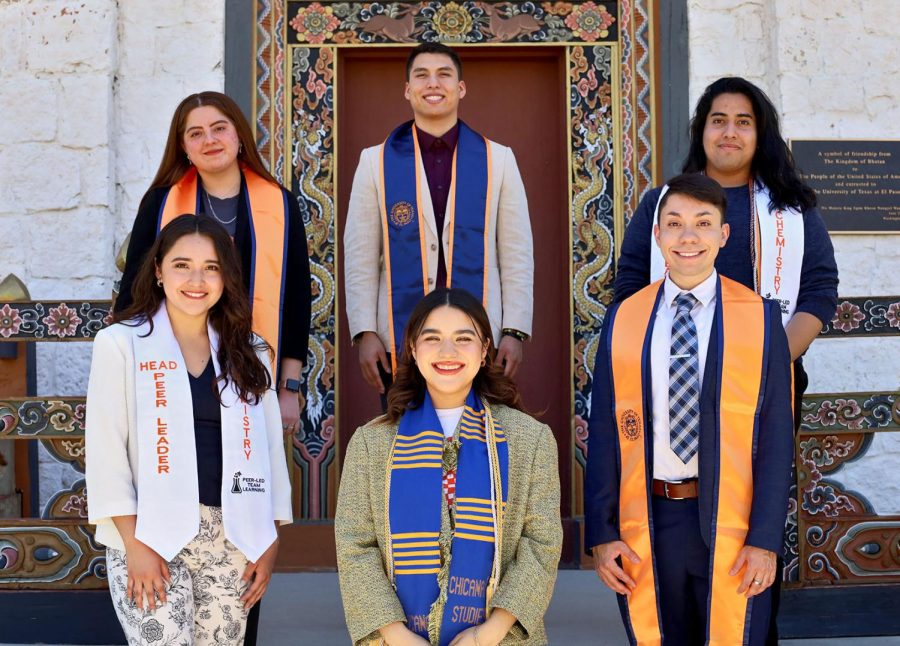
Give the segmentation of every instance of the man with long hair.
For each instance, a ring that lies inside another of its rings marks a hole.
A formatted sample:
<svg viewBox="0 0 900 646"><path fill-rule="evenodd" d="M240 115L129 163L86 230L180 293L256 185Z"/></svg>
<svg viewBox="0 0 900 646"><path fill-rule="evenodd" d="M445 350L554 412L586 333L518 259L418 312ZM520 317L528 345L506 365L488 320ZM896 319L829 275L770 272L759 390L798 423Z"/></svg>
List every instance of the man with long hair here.
<svg viewBox="0 0 900 646"><path fill-rule="evenodd" d="M405 93L415 117L394 130L383 144L364 149L354 178L344 237L345 285L350 336L359 349L359 361L365 380L383 395L396 365L405 323L413 306L426 294L439 287L459 287L467 290L483 303L490 317L493 339L498 348L497 360L511 378L522 361L523 343L531 334L533 298L533 244L524 188L512 151L476 132L458 118L459 101L467 95L460 59L455 51L440 43L424 43L414 48L407 59Z"/></svg>
<svg viewBox="0 0 900 646"><path fill-rule="evenodd" d="M681 171L704 173L725 188L731 236L714 263L718 272L779 303L794 367L794 428L799 426L800 401L808 383L801 357L836 310L838 275L832 243L816 206L816 195L800 178L790 152L780 132L776 109L762 90L741 77L723 77L708 86L699 100L691 124L691 146ZM645 194L626 231L617 268L614 301L620 302L667 273L666 263L653 243L652 232L658 218L658 206L667 189L659 186ZM773 587L773 610L769 644L777 643L776 613L778 602L778 582Z"/></svg>

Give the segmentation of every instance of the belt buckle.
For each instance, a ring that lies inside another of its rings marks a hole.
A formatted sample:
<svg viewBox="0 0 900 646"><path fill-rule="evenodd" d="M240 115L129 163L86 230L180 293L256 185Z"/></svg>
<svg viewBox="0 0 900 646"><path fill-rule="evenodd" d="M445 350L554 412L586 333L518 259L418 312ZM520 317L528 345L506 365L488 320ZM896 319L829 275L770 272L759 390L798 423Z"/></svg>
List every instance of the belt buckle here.
<svg viewBox="0 0 900 646"><path fill-rule="evenodd" d="M669 485L683 484L683 481L679 482L671 483L667 481L664 481L664 490L666 498L672 500L683 500L687 498L681 496L679 497L669 494Z"/></svg>

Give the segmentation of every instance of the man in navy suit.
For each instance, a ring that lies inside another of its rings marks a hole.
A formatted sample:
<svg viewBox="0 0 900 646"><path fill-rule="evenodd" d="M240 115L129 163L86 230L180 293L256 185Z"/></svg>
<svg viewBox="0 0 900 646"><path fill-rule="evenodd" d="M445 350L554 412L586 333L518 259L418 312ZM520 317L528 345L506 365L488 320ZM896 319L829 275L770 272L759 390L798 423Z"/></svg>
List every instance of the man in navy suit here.
<svg viewBox="0 0 900 646"><path fill-rule="evenodd" d="M729 236L724 191L713 179L693 173L675 178L661 201L654 236L665 260L668 275L608 310L595 363L585 492L586 540L600 579L619 595L620 610L632 644L694 645L706 643L765 644L777 557L781 552L791 474L792 434L790 354L778 304L716 273L713 263Z"/></svg>

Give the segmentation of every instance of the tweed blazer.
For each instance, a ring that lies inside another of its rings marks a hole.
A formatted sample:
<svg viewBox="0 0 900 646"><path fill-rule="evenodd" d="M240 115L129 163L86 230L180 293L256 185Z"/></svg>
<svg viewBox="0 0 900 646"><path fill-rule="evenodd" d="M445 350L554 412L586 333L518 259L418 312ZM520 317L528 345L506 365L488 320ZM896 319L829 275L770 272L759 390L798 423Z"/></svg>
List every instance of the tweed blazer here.
<svg viewBox="0 0 900 646"><path fill-rule="evenodd" d="M562 543L562 530L560 518L560 491L556 442L549 427L519 411L500 405L490 407L495 418L502 426L507 437L509 458L507 508L504 518L500 581L490 605L495 608L504 608L518 619L501 644L535 646L547 643L543 619L553 592ZM342 474L335 523L338 570L347 626L354 644L363 645L378 637L377 629L395 621L406 621L405 613L386 573L385 536L386 513L385 478L391 447L399 426L379 418L356 430L349 444Z"/></svg>
<svg viewBox="0 0 900 646"><path fill-rule="evenodd" d="M488 260L487 309L495 342L499 345L501 328L514 328L530 335L532 331L534 262L532 236L525 190L512 149L489 140L491 154L490 187L491 199L489 225L486 237ZM344 279L350 338L364 331L376 331L389 352L388 299L387 278L384 263L381 206L383 199L381 183L381 145L363 149L353 182L344 233ZM421 204L429 291L435 287L438 263L438 244L443 244L445 258L449 257L449 218L445 218L443 232L438 231L424 167L420 161L419 168Z"/></svg>

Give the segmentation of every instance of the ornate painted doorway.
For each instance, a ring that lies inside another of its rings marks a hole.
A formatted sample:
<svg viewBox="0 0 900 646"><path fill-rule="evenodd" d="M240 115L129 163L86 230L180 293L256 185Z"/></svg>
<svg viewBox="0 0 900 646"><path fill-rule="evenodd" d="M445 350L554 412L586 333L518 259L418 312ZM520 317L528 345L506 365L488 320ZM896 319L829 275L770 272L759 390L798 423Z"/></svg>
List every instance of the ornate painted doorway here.
<svg viewBox="0 0 900 646"><path fill-rule="evenodd" d="M549 108L535 110L528 129L548 138L541 142L491 116L491 84L484 84L484 105L464 102L461 114L489 136L514 148L525 180L535 237L547 236L545 263L553 264L544 274L537 258L536 304L543 293L556 314L537 319L536 338L525 360L536 370L543 365L541 351L560 362L549 380L526 374L520 380L534 410L545 410L559 443L564 499L562 512L568 527L564 561L577 562L580 549L579 524L593 356L602 318L610 300L616 243L643 190L651 184L654 161L651 0L608 2L313 2L258 0L256 6L254 119L258 143L273 170L300 198L308 229L314 283L313 334L306 376L309 387L302 429L292 440L296 515L314 522L333 516L343 446L369 408L346 399L369 394L356 385L358 366L344 339L339 239L352 174L361 148L376 143L410 113L402 98L402 63L412 42L441 41L459 47L471 79L516 73L530 65L547 68L534 79L547 89L539 95ZM384 105L376 108L361 90L364 82L374 81ZM369 123L361 125L352 116L362 95ZM544 170L540 165L542 153L553 158ZM311 565L288 557L287 566ZM379 74L396 75L385 82ZM329 526L315 523L316 532ZM380 65L391 71L373 72Z"/></svg>

